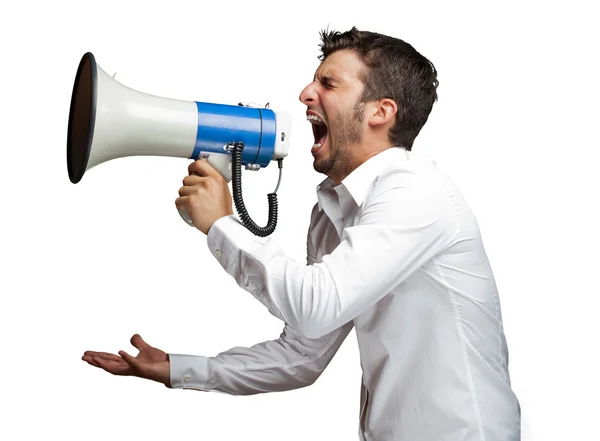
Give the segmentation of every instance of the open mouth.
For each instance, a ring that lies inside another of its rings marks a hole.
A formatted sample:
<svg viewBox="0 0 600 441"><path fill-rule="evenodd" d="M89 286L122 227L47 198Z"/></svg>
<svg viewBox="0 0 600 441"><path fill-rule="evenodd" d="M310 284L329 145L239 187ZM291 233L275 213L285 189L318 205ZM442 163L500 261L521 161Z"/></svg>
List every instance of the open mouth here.
<svg viewBox="0 0 600 441"><path fill-rule="evenodd" d="M318 116L313 114L308 114L307 118L312 125L313 132L314 138L314 143L311 150L314 152L322 147L325 143L327 138L328 132L327 126L322 119Z"/></svg>

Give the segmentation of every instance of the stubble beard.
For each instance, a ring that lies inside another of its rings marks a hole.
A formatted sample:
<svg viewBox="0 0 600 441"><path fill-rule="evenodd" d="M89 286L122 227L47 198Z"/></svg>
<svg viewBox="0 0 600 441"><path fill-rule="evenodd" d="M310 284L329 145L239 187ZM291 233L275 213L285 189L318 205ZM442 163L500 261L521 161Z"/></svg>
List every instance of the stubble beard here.
<svg viewBox="0 0 600 441"><path fill-rule="evenodd" d="M317 172L328 175L347 175L351 170L352 166L350 145L358 143L362 140L362 124L364 117L364 103L357 102L352 110L347 110L338 114L335 119L328 135L329 149L328 155L315 161L314 168Z"/></svg>

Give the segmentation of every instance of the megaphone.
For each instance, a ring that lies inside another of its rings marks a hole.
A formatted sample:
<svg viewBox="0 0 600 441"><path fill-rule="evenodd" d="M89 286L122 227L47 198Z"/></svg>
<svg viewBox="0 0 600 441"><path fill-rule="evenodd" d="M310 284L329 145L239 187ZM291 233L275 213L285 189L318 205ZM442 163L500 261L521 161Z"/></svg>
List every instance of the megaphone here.
<svg viewBox="0 0 600 441"><path fill-rule="evenodd" d="M130 156L156 156L179 157L193 160L206 159L228 182L233 181L233 199L238 213L244 225L257 236L268 236L274 231L277 220L277 202L276 193L280 183L283 158L287 156L290 139L291 115L286 112L275 112L266 106L264 108L242 104L234 105L172 99L139 92L120 83L104 71L96 62L93 53L87 52L82 57L76 73L70 105L67 140L67 168L70 181L75 184L81 180L86 171L109 160ZM279 179L275 191L268 194L269 214L266 228L256 225L249 216L243 202L241 188L241 166L245 165L246 170L258 170L268 166L271 161L278 161ZM180 211L181 216L189 225L193 225L186 212Z"/></svg>

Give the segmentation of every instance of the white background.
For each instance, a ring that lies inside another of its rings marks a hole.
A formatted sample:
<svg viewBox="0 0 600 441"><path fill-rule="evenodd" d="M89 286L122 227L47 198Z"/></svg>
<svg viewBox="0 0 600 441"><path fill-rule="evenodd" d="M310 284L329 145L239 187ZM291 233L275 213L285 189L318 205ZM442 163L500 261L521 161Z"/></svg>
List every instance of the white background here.
<svg viewBox="0 0 600 441"><path fill-rule="evenodd" d="M303 261L306 230L317 184L324 177L313 171L310 151L312 134L298 96L318 65L320 29L348 30L352 25L406 39L435 64L439 72L439 100L415 145L415 151L435 158L463 191L479 221L500 291L510 355L510 372L523 412L523 440L599 440L597 426L599 383L597 372L598 300L598 151L598 30L594 2L472 1L285 2L250 1L192 2L106 1L98 2L22 2L3 7L0 16L1 51L0 114L1 243L0 306L1 345L0 438L8 440L254 439L267 440L357 440L360 368L354 331L315 386L296 391L244 397L169 389L143 379L113 376L80 360L85 350L138 352L128 342L135 332L166 352L212 355L238 345L246 346L278 337L283 325L225 274L207 249L205 235L183 223L173 204L190 160L140 157L111 161L89 171L77 186L69 182L66 166L66 133L73 79L81 56L90 50L101 67L123 84L143 92L171 98L231 104L249 100L293 113L292 145L279 191L280 213L276 235L289 255ZM244 172L244 199L256 223L266 223L267 193L273 190L278 174L274 163L260 172Z"/></svg>

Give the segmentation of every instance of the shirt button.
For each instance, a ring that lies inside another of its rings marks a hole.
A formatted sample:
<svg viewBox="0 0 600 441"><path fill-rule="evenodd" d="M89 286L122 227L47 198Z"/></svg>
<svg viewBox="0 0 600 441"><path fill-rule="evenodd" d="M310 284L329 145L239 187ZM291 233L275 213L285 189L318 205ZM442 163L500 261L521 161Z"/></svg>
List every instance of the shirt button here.
<svg viewBox="0 0 600 441"><path fill-rule="evenodd" d="M190 376L188 375L187 374L184 378L184 382L186 382L186 383L190 381Z"/></svg>
<svg viewBox="0 0 600 441"><path fill-rule="evenodd" d="M221 250L217 249L215 252L216 256L219 257L221 256Z"/></svg>

